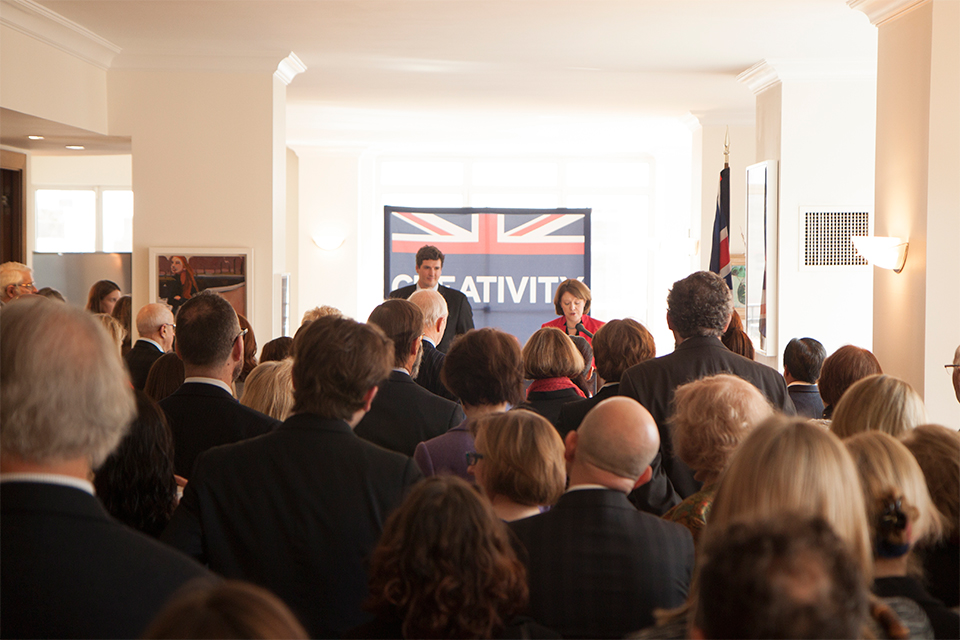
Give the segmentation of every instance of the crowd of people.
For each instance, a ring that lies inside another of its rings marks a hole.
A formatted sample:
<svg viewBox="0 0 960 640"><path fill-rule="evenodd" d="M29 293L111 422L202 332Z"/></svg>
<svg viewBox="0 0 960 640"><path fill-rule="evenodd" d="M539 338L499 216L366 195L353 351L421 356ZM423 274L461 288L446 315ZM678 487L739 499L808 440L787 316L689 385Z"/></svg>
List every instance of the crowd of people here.
<svg viewBox="0 0 960 640"><path fill-rule="evenodd" d="M184 289L176 309L153 302L136 311L114 282L94 284L85 310L39 291L27 266L0 264L0 632L3 637L285 638L585 638L960 637L960 433L929 422L923 400L909 384L886 373L870 351L848 344L829 355L815 338L794 338L785 346L783 373L755 362L722 277L701 271L673 283L665 305L677 347L659 358L650 331L633 319L591 319L589 288L574 279L560 284L555 301L557 314L523 344L498 328L476 328L463 295L438 284L445 256L433 246L417 254L418 283L394 292L361 323L326 305L308 311L294 337L274 338L258 349L252 325L218 294ZM960 400L960 347L952 377Z"/></svg>

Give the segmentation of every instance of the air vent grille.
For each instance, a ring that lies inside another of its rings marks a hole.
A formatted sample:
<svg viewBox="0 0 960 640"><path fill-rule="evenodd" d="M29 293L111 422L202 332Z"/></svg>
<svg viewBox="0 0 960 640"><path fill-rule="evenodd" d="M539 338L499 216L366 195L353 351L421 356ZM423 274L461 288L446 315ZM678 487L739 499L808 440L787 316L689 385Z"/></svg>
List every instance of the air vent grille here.
<svg viewBox="0 0 960 640"><path fill-rule="evenodd" d="M868 264L855 250L851 240L852 236L869 235L869 213L864 211L805 211L803 216L804 232L804 244L803 265L807 267L863 266Z"/></svg>

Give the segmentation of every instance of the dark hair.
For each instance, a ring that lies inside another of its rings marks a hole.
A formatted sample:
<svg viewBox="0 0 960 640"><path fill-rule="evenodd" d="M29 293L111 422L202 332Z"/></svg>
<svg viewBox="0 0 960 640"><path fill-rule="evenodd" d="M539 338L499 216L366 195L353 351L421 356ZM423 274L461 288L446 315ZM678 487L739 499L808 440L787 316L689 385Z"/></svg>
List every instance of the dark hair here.
<svg viewBox="0 0 960 640"><path fill-rule="evenodd" d="M859 566L843 542L822 518L807 518L789 514L776 520L732 524L711 538L703 550L695 624L708 638L858 638L868 615L868 589Z"/></svg>
<svg viewBox="0 0 960 640"><path fill-rule="evenodd" d="M561 299L564 293L569 293L574 297L584 301L583 315L587 315L590 311L592 299L590 289L583 283L575 279L567 279L559 284L556 290L553 302L555 306L555 310L558 316L563 316L565 315L561 305Z"/></svg>
<svg viewBox="0 0 960 640"><path fill-rule="evenodd" d="M460 478L452 476L430 477L416 485L398 510L388 518L379 543L372 554L370 576L370 597L365 607L377 613L398 615L402 622L403 638L493 638L514 616L525 608L528 597L525 568L514 552L507 529L476 489Z"/></svg>
<svg viewBox="0 0 960 640"><path fill-rule="evenodd" d="M465 404L473 406L496 405L506 402L516 405L522 400L523 366L520 345L514 336L493 328L468 331L455 339L444 360L441 372L441 382Z"/></svg>
<svg viewBox="0 0 960 640"><path fill-rule="evenodd" d="M123 341L122 352L124 355L131 349L132 335L131 329L132 321L132 299L130 295L123 295L117 302L111 314L114 318L120 322L126 333Z"/></svg>
<svg viewBox="0 0 960 640"><path fill-rule="evenodd" d="M152 364L147 377L144 388L145 393L157 403L173 393L182 385L185 378L185 372L183 362L175 352L169 352L162 355Z"/></svg>
<svg viewBox="0 0 960 640"><path fill-rule="evenodd" d="M812 338L806 337L804 338L794 338L789 341L784 350L784 367L795 380L815 384L819 378L826 354L824 347L820 342Z"/></svg>
<svg viewBox="0 0 960 640"><path fill-rule="evenodd" d="M368 322L377 325L393 341L394 351L394 366L400 367L405 364L412 352L413 345L422 334L424 323L423 313L417 305L404 299L393 298L385 301L374 309L368 318Z"/></svg>
<svg viewBox="0 0 960 640"><path fill-rule="evenodd" d="M142 637L146 639L218 639L223 638L252 639L307 639L308 635L291 611L280 599L265 589L246 582L231 580L213 583L209 579L199 578L189 583L175 594L149 626Z"/></svg>
<svg viewBox="0 0 960 640"><path fill-rule="evenodd" d="M592 395L592 390L590 387L590 376L593 365L594 354L593 349L589 341L584 336L569 336L584 360L584 369L578 374L570 379L588 398Z"/></svg>
<svg viewBox="0 0 960 640"><path fill-rule="evenodd" d="M36 295L42 296L46 298L51 299L57 300L61 302L67 302L61 292L54 288L50 287L44 287L38 290Z"/></svg>
<svg viewBox="0 0 960 640"><path fill-rule="evenodd" d="M241 329L248 329L247 333L244 337L243 369L238 379L240 381L245 381L250 372L257 366L257 344L252 325L249 322L243 315L238 315L238 319Z"/></svg>
<svg viewBox="0 0 960 640"><path fill-rule="evenodd" d="M748 358L752 360L755 355L755 349L753 344L749 337L743 330L743 325L738 313L735 312L731 314L731 319L728 328L721 337L721 341L730 351Z"/></svg>
<svg viewBox="0 0 960 640"><path fill-rule="evenodd" d="M632 319L616 319L608 322L598 329L592 341L598 375L606 382L619 382L624 372L632 366L656 356L656 345L653 337L643 325Z"/></svg>
<svg viewBox="0 0 960 640"><path fill-rule="evenodd" d="M260 362L279 361L289 357L292 353L293 338L287 336L283 336L274 339L265 344L261 351Z"/></svg>
<svg viewBox="0 0 960 640"><path fill-rule="evenodd" d="M115 282L108 280L100 280L93 284L89 292L86 309L94 313L102 313L101 300L114 291L119 291L120 287Z"/></svg>
<svg viewBox="0 0 960 640"><path fill-rule="evenodd" d="M733 304L730 290L723 278L712 272L698 271L674 283L667 297L668 315L672 328L682 338L697 336L719 336L723 334L733 311Z"/></svg>
<svg viewBox="0 0 960 640"><path fill-rule="evenodd" d="M438 247L430 245L424 245L416 252L416 267L419 268L424 260L439 260L442 268L445 257Z"/></svg>
<svg viewBox="0 0 960 640"><path fill-rule="evenodd" d="M351 319L335 316L325 316L312 322L298 331L293 344L294 358L293 368L294 398L293 413L312 413L324 418L349 420L355 412L363 408L365 394L386 379L393 367L393 351L391 341L377 325L358 323Z"/></svg>
<svg viewBox="0 0 960 640"><path fill-rule="evenodd" d="M230 354L240 328L237 314L229 302L218 294L206 291L198 294L186 301L180 308L176 316L177 332L176 340L177 350L186 365L207 366L218 365L226 361Z"/></svg>
<svg viewBox="0 0 960 640"><path fill-rule="evenodd" d="M158 537L168 522L177 504L177 487L174 477L172 436L163 411L145 392L135 389L137 416L121 443L96 471L93 483L98 497L107 511L115 518L135 529L154 537Z"/></svg>
<svg viewBox="0 0 960 640"><path fill-rule="evenodd" d="M868 376L883 373L877 358L870 351L851 345L846 345L841 347L823 361L818 385L821 397L825 405L834 407L848 388L854 383Z"/></svg>

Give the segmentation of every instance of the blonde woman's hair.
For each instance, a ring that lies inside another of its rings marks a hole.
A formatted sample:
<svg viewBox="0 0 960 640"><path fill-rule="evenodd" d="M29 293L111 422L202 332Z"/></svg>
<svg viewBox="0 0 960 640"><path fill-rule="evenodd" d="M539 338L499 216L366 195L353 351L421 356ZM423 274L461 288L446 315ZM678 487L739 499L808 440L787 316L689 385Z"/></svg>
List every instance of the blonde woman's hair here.
<svg viewBox="0 0 960 640"><path fill-rule="evenodd" d="M869 376L858 381L849 387L837 404L832 417L831 430L841 439L870 430L884 432L898 438L911 429L928 421L926 409L922 399L910 385L903 380L883 374Z"/></svg>
<svg viewBox="0 0 960 640"><path fill-rule="evenodd" d="M127 333L120 321L109 314L103 313L97 313L94 315L106 330L108 335L115 344L118 355L122 354L122 348L123 342L127 335Z"/></svg>
<svg viewBox="0 0 960 640"><path fill-rule="evenodd" d="M752 429L763 420L774 414L774 409L755 386L739 377L728 374L718 374L679 386L675 394L675 412L671 420L675 450L680 459L697 472L697 479L707 483L713 482L723 469L732 453Z"/></svg>
<svg viewBox="0 0 960 640"><path fill-rule="evenodd" d="M903 443L915 457L922 471L933 502L945 517L945 527L944 536L949 537L955 535L960 528L960 433L941 425L929 424L919 426L900 438Z"/></svg>
<svg viewBox="0 0 960 640"><path fill-rule="evenodd" d="M921 468L906 446L888 434L876 431L870 431L850 437L844 441L856 464L867 510L868 522L876 538L878 524L884 505L891 498L901 500L903 511L912 527L912 540L907 541L912 545L923 540L937 540L944 530L943 516L932 502Z"/></svg>
<svg viewBox="0 0 960 640"><path fill-rule="evenodd" d="M490 414L476 421L475 449L484 455L484 489L491 498L498 495L526 506L553 505L565 490L566 474L564 454L564 444L557 431L549 421L534 412L519 409L503 413Z"/></svg>
<svg viewBox="0 0 960 640"><path fill-rule="evenodd" d="M289 417L294 404L292 376L293 361L289 358L279 361L270 361L259 364L249 374L244 384L243 393L239 403L282 421Z"/></svg>
<svg viewBox="0 0 960 640"><path fill-rule="evenodd" d="M546 327L540 329L529 338L522 351L525 375L529 379L537 380L558 377L564 377L573 378L582 372L585 366L583 357L569 336L559 329L552 327Z"/></svg>
<svg viewBox="0 0 960 640"><path fill-rule="evenodd" d="M866 579L871 581L873 558L862 492L858 490L859 480L852 458L838 438L820 427L803 420L778 415L765 421L754 429L733 454L721 480L704 533L704 543L710 540L711 533L734 521L755 521L775 517L787 511L824 518L847 544L860 565Z"/></svg>

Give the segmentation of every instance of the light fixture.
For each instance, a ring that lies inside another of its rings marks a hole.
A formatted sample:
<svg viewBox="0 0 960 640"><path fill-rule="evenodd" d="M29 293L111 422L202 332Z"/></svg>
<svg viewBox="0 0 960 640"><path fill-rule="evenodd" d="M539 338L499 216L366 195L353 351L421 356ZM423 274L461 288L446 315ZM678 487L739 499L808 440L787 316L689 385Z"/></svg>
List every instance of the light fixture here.
<svg viewBox="0 0 960 640"><path fill-rule="evenodd" d="M33 135L27 135L28 139L33 140L43 140L45 136Z"/></svg>
<svg viewBox="0 0 960 640"><path fill-rule="evenodd" d="M334 251L340 248L345 243L345 237L343 234L335 233L324 233L312 236L312 239L315 245L322 250L327 251Z"/></svg>
<svg viewBox="0 0 960 640"><path fill-rule="evenodd" d="M84 150L85 148L84 146L80 145L66 145L66 148L72 150Z"/></svg>
<svg viewBox="0 0 960 640"><path fill-rule="evenodd" d="M852 236L851 240L857 252L871 264L877 267L892 270L896 273L900 273L904 267L909 242L898 237L864 236Z"/></svg>

